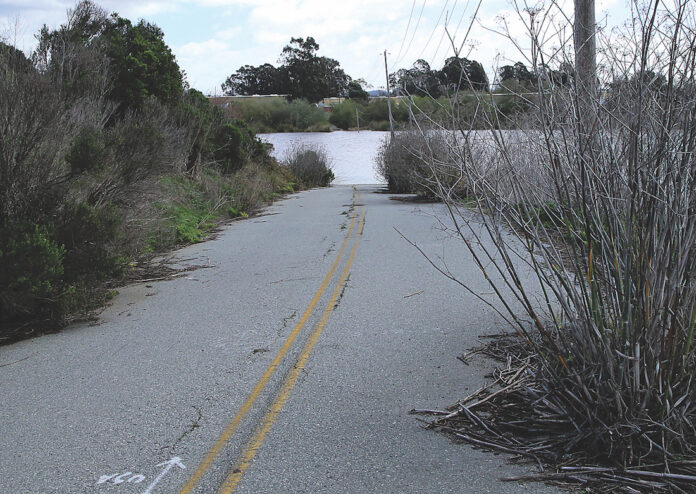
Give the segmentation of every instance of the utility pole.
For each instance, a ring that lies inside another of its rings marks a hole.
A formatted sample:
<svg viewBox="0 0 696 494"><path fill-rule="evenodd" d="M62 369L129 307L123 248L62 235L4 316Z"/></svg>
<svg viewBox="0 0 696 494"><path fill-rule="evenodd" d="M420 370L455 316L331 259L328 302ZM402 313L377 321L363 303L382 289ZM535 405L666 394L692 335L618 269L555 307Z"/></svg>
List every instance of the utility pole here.
<svg viewBox="0 0 696 494"><path fill-rule="evenodd" d="M387 65L387 51L385 48L384 55L385 71L388 103L388 107L390 130L391 135L392 139L394 135L393 121L392 117L391 104L391 93L389 79L389 75Z"/></svg>
<svg viewBox="0 0 696 494"><path fill-rule="evenodd" d="M359 119L358 108L356 105L355 111L356 117L356 121L358 133L360 130L360 126Z"/></svg>
<svg viewBox="0 0 696 494"><path fill-rule="evenodd" d="M590 132L594 124L592 105L597 95L596 56L595 21L595 0L574 0L575 11L574 26L575 72L575 82L577 90L578 104L578 112L581 117L584 132Z"/></svg>

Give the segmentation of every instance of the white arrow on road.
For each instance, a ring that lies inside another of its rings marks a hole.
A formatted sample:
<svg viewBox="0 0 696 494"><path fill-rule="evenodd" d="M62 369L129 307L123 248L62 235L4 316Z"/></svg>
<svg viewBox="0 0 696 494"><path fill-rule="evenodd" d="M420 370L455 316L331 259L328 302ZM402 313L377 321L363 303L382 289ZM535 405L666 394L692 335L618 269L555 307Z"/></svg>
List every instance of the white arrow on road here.
<svg viewBox="0 0 696 494"><path fill-rule="evenodd" d="M166 467L163 470L148 487L142 494L151 494L154 488L169 471L175 466L176 466L182 469L186 468L182 462L180 457L174 457L170 459L157 465L158 467L162 466Z"/></svg>

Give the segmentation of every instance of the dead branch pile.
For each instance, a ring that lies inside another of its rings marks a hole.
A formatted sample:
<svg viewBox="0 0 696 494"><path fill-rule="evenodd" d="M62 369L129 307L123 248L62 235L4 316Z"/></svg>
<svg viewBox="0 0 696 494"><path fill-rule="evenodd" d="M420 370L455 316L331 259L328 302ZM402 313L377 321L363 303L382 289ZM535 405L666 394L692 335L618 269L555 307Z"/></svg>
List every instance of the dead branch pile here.
<svg viewBox="0 0 696 494"><path fill-rule="evenodd" d="M583 390L576 385L567 385L548 375L540 358L516 335L489 336L491 341L459 358L467 364L474 355L482 355L501 363L491 374L492 382L443 410L412 410L412 413L438 416L427 426L451 435L478 448L511 454L511 461L534 462L538 468L538 473L501 479L507 481L543 481L567 487L584 487L590 492L666 492L673 493L696 492L696 453L691 448L677 455L664 443L666 423L649 422L645 417L626 417L622 420L601 424L596 415L604 406L599 402L594 410L589 408L587 397L579 397L574 394ZM616 462L620 455L614 455L623 442L641 445L633 451L633 461L626 465ZM688 445L696 445L696 435L693 428L679 442ZM628 439L635 434L641 434L643 441ZM587 376L576 376L575 381L587 380ZM587 375L595 370L587 368Z"/></svg>

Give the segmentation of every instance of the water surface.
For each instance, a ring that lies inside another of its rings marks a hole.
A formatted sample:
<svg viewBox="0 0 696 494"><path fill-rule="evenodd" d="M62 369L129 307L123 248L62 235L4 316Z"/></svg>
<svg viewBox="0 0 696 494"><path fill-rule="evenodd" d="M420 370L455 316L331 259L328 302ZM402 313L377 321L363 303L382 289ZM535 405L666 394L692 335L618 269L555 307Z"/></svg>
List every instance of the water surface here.
<svg viewBox="0 0 696 494"><path fill-rule="evenodd" d="M332 162L332 168L336 177L334 184L378 184L383 183L382 179L376 176L374 169L377 151L383 140L390 133L386 132L371 131L338 131L327 133L280 133L258 134L259 139L274 145L272 155L282 161L289 149L298 144L318 144L324 147Z"/></svg>

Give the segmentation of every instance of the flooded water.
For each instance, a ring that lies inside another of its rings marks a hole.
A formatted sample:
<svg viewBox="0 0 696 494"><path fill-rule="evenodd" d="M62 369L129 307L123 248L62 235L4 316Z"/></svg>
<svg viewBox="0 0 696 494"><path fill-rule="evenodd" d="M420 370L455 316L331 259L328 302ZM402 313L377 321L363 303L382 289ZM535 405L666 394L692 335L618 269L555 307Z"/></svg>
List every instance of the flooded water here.
<svg viewBox="0 0 696 494"><path fill-rule="evenodd" d="M374 131L337 131L328 133L282 133L258 134L259 138L274 145L272 155L281 161L289 149L298 144L318 144L324 147L332 162L332 168L336 177L334 184L378 184L383 182L375 173L374 169L376 153L383 140L390 133Z"/></svg>

